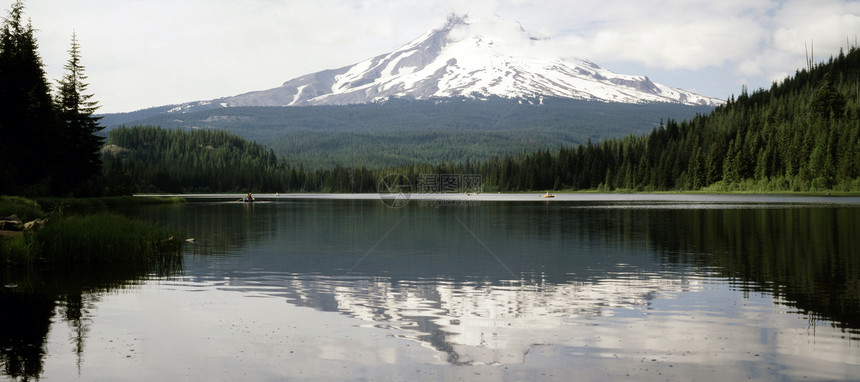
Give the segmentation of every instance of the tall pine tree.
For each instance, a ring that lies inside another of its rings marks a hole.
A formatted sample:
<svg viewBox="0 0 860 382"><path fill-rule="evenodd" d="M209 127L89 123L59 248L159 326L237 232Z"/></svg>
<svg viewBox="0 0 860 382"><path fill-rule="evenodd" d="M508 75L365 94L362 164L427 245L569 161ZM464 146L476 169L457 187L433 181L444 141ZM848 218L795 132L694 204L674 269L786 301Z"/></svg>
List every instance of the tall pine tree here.
<svg viewBox="0 0 860 382"><path fill-rule="evenodd" d="M0 30L0 105L4 105L0 117L0 169L0 177L0 192L5 193L19 192L30 193L45 193L57 160L58 125L55 117L48 83L45 78L42 61L38 53L34 30L30 22L24 23L23 17L24 1L18 0L13 5Z"/></svg>
<svg viewBox="0 0 860 382"><path fill-rule="evenodd" d="M93 115L98 108L97 102L90 100L94 95L86 93L87 85L84 67L81 63L80 48L76 36L73 32L71 46L68 52L70 56L64 68L67 72L59 82L55 102L62 129L62 135L65 139L65 146L63 152L62 169L55 178L55 191L68 191L78 189L87 181L100 172L101 166L99 151L103 143L101 138L94 134L104 128L98 124L101 118Z"/></svg>

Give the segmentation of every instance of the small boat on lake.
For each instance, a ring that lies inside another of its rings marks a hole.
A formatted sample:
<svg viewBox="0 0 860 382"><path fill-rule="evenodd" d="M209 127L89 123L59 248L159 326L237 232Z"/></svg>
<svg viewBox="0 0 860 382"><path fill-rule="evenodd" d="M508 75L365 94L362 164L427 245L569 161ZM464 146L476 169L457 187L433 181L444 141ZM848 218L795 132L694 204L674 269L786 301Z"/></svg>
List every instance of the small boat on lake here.
<svg viewBox="0 0 860 382"><path fill-rule="evenodd" d="M243 202L254 202L255 200L251 194L252 193L249 193L240 200Z"/></svg>
<svg viewBox="0 0 860 382"><path fill-rule="evenodd" d="M541 197L546 198L554 198L555 196L554 194L550 194L548 191L545 195L540 195Z"/></svg>

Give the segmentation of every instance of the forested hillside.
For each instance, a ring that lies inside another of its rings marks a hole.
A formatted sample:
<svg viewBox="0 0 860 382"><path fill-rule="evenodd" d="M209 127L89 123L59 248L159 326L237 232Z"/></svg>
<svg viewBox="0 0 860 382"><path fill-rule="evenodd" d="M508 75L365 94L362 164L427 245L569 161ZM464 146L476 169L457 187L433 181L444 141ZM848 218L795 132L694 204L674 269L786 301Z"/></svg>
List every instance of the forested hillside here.
<svg viewBox="0 0 860 382"><path fill-rule="evenodd" d="M860 56L860 50L853 46L849 51L807 70L802 70L767 90L761 89L750 94L744 89L740 96L717 108L713 113L678 122L670 119L648 135L605 140L601 142L523 155L508 155L472 166L457 166L443 171L483 174L485 187L494 190L592 189L611 190L698 190L704 188L715 191L747 190L760 191L860 190Z"/></svg>
<svg viewBox="0 0 860 382"><path fill-rule="evenodd" d="M254 190L274 186L267 183L278 177L278 161L273 152L257 144L250 143L241 138L223 131L191 131L169 130L153 127L139 127L131 128L121 127L111 131L102 156L104 175L115 185L122 185L130 191L210 191L243 190L249 188Z"/></svg>
<svg viewBox="0 0 860 382"><path fill-rule="evenodd" d="M332 169L311 171L288 164L278 159L272 150L263 146L222 130L184 130L145 126L120 127L110 131L102 154L103 172L107 184L114 188L106 193L118 194L138 192L275 192L298 191L333 192L374 192L379 174L362 168L348 169L339 166Z"/></svg>
<svg viewBox="0 0 860 382"><path fill-rule="evenodd" d="M534 152L543 149L553 149L611 137L623 137L630 134L643 134L658 126L660 120L667 118L683 119L710 112L714 108L665 103L625 104L550 98L525 100L491 97L485 100L458 98L427 100L391 99L383 103L336 106L280 107L231 107L184 113L179 112L167 113L161 108L120 115L106 115L103 121L109 128L114 125L153 125L168 128L201 128L222 129L273 148L277 155L291 163L315 169L360 165L375 169L421 163L480 161L510 153Z"/></svg>

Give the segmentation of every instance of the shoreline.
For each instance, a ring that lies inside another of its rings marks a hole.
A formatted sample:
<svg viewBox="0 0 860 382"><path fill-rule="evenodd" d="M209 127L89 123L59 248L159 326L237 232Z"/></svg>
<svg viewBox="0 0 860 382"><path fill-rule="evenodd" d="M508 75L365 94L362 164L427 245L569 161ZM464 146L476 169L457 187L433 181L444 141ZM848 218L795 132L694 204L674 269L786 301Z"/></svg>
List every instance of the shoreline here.
<svg viewBox="0 0 860 382"><path fill-rule="evenodd" d="M282 194L266 193L252 194L257 202L270 202L309 199L320 200L376 200L385 201L402 200L406 202L437 201L514 202L625 202L690 203L720 204L725 203L742 203L789 204L793 203L816 204L860 205L860 194L830 195L823 194L795 193L766 194L758 193L674 193L670 192L640 193L558 192L550 198L543 197L546 193L528 192L526 193L490 193L472 194L450 193L405 193L401 194L375 193L288 193ZM240 200L247 194L136 194L135 197L179 197L191 202L228 202L245 203Z"/></svg>

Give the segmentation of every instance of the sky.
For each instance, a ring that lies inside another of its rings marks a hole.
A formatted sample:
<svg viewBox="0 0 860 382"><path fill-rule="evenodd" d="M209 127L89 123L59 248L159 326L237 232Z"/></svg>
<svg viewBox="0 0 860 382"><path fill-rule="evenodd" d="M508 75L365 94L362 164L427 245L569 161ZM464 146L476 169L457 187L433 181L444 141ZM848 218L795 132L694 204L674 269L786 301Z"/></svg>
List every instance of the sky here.
<svg viewBox="0 0 860 382"><path fill-rule="evenodd" d="M76 33L90 91L103 113L127 112L156 106L211 99L277 87L288 80L309 73L346 66L396 49L430 30L444 25L450 14L500 18L519 22L530 34L547 39L558 56L587 59L617 73L648 76L652 81L722 99L740 93L743 84L751 90L768 87L805 67L810 49L817 63L837 54L860 38L860 1L832 0L599 0L467 0L25 0L25 16L32 21L48 80L53 83L62 76L72 36ZM4 19L14 1L0 0Z"/></svg>

